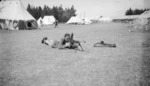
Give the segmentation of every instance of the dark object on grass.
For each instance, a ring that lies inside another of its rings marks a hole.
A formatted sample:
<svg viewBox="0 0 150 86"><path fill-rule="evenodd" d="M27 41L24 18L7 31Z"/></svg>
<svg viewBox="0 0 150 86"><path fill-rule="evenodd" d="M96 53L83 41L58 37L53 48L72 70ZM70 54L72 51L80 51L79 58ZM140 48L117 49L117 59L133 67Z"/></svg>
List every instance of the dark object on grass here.
<svg viewBox="0 0 150 86"><path fill-rule="evenodd" d="M150 44L148 43L144 43L143 41L142 46L145 47L150 47Z"/></svg>
<svg viewBox="0 0 150 86"><path fill-rule="evenodd" d="M116 47L116 44L111 44L103 42L105 41L101 41L99 42L94 44L93 47Z"/></svg>
<svg viewBox="0 0 150 86"><path fill-rule="evenodd" d="M41 42L43 44L50 45L44 41L48 40L48 38L46 37L44 37Z"/></svg>
<svg viewBox="0 0 150 86"><path fill-rule="evenodd" d="M84 51L84 50L81 44L82 41L78 41L73 39L74 34L72 32L71 35L68 33L67 32L64 36L64 37L65 38L60 41L56 41L50 40L49 41L47 37L44 37L41 41L42 44L46 44L47 45L52 46L52 48L64 49L68 49L66 48L71 49L75 49L77 52L77 50L80 51ZM84 43L86 42L84 41L83 41ZM81 49L79 49L80 46Z"/></svg>
<svg viewBox="0 0 150 86"><path fill-rule="evenodd" d="M80 51L84 51L84 50L81 44L82 41L74 40L73 38L74 34L72 33L71 32L71 37L69 42L71 43L71 47L70 48L77 50L75 51L79 50L78 47L82 48L81 49ZM82 42L85 43L85 41Z"/></svg>

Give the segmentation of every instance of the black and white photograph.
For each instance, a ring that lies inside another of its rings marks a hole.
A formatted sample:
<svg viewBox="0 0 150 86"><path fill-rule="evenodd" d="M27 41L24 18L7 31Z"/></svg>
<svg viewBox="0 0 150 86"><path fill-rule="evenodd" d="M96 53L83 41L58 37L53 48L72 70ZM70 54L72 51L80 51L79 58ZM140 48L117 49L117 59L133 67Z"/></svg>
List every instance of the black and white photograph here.
<svg viewBox="0 0 150 86"><path fill-rule="evenodd" d="M0 0L0 86L150 86L150 0Z"/></svg>

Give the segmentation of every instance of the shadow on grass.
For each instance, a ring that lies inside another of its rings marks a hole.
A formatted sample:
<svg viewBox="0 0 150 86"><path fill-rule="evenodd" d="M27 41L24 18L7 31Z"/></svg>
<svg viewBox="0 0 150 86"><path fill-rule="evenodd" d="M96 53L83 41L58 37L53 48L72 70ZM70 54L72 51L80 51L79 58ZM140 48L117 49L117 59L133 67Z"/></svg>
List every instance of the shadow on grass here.
<svg viewBox="0 0 150 86"><path fill-rule="evenodd" d="M11 79L9 76L9 74L5 72L6 73L3 73L0 71L1 72L0 77L0 86L8 86L9 83Z"/></svg>
<svg viewBox="0 0 150 86"><path fill-rule="evenodd" d="M142 45L143 45L143 50L142 61L141 65L142 63L141 72L141 77L140 82L140 86L150 86L150 37L146 37L145 36L146 40Z"/></svg>
<svg viewBox="0 0 150 86"><path fill-rule="evenodd" d="M10 66L10 61L12 60L6 57L3 58L0 58L0 86L10 86L10 81L12 81L12 78L10 74L10 69L11 71ZM11 84L11 86L12 86L12 85Z"/></svg>

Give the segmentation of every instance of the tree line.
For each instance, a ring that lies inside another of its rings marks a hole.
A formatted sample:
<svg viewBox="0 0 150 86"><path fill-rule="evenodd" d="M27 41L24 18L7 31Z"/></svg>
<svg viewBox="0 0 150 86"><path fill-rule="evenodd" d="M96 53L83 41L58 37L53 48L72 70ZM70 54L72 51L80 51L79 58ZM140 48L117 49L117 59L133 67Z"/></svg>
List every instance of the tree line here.
<svg viewBox="0 0 150 86"><path fill-rule="evenodd" d="M150 10L150 9L133 9L129 8L125 13L125 15L139 15L146 11Z"/></svg>
<svg viewBox="0 0 150 86"><path fill-rule="evenodd" d="M40 18L41 16L43 19L44 16L49 15L53 15L55 18L56 19L60 22L65 22L69 20L72 16L76 16L76 10L73 5L69 8L63 8L62 5L58 6L53 6L52 8L48 7L50 6L44 5L43 9L41 6L38 6L36 7L29 4L28 3L27 10L36 20Z"/></svg>

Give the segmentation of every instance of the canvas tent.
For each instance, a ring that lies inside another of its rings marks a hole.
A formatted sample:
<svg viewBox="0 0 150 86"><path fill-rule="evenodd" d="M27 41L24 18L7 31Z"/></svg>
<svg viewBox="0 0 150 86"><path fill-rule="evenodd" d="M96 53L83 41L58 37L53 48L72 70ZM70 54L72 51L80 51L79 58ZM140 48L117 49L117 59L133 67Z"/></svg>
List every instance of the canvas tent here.
<svg viewBox="0 0 150 86"><path fill-rule="evenodd" d="M42 25L42 18L40 17L37 21L39 27L43 26Z"/></svg>
<svg viewBox="0 0 150 86"><path fill-rule="evenodd" d="M78 16L74 16L70 18L66 23L67 24L83 24L84 23L82 18L76 17Z"/></svg>
<svg viewBox="0 0 150 86"><path fill-rule="evenodd" d="M139 16L139 17L146 18L150 18L150 10L149 10L147 11L146 11Z"/></svg>
<svg viewBox="0 0 150 86"><path fill-rule="evenodd" d="M55 20L54 16L44 16L43 20L42 18L42 23L43 25L47 25L54 24Z"/></svg>
<svg viewBox="0 0 150 86"><path fill-rule="evenodd" d="M134 20L134 22L130 24L130 27L134 27L132 28L132 32L134 30L146 31L150 31L150 11L145 11L143 14L139 15L139 17Z"/></svg>
<svg viewBox="0 0 150 86"><path fill-rule="evenodd" d="M103 17L99 18L99 21L103 23L107 23L112 21L112 19L108 17Z"/></svg>
<svg viewBox="0 0 150 86"><path fill-rule="evenodd" d="M98 23L99 21L99 17L95 17L91 18L92 23Z"/></svg>
<svg viewBox="0 0 150 86"><path fill-rule="evenodd" d="M91 24L92 22L90 19L86 18L84 18L83 21L84 24Z"/></svg>
<svg viewBox="0 0 150 86"><path fill-rule="evenodd" d="M150 31L150 11L146 11L140 15L135 21L133 25L134 27L134 29L138 29L148 31L146 30Z"/></svg>
<svg viewBox="0 0 150 86"><path fill-rule="evenodd" d="M31 16L31 14L27 11L23 5L20 0L2 0L0 3L0 18L2 22L0 23L4 23L6 20L10 22L8 23L13 23L14 21L18 23L18 25L20 21L21 22L23 23L23 21L25 25L24 25L25 27L24 28L18 27L20 29L28 29L28 26L31 30L33 25L33 28L37 28L37 25L35 20L33 16ZM11 27L11 25L7 26L9 25L3 25L7 27L5 28ZM18 26L20 26L19 24Z"/></svg>

